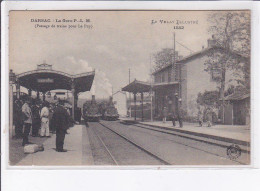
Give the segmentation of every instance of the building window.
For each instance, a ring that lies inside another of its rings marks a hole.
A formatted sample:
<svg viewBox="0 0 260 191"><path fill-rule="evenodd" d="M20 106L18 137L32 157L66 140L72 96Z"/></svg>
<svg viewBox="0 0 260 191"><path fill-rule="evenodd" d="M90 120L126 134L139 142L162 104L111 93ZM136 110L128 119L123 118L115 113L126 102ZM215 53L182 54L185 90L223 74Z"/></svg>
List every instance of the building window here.
<svg viewBox="0 0 260 191"><path fill-rule="evenodd" d="M211 71L211 81L219 81L221 78L221 70L216 68L212 68Z"/></svg>
<svg viewBox="0 0 260 191"><path fill-rule="evenodd" d="M160 83L160 75L157 74L155 77L155 83Z"/></svg>
<svg viewBox="0 0 260 191"><path fill-rule="evenodd" d="M165 82L165 77L164 73L160 74L162 75L161 80L161 82Z"/></svg>
<svg viewBox="0 0 260 191"><path fill-rule="evenodd" d="M169 69L168 72L168 82L171 82L171 69Z"/></svg>
<svg viewBox="0 0 260 191"><path fill-rule="evenodd" d="M177 82L180 78L180 67L181 69L180 65L176 65L175 68L176 69L175 72L175 79Z"/></svg>

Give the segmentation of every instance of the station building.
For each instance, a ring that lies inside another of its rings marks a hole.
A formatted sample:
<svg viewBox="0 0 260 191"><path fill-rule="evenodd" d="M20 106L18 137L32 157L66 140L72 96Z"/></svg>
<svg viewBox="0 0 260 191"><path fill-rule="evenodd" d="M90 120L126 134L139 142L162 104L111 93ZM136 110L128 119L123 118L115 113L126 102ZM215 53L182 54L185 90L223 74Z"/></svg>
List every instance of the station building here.
<svg viewBox="0 0 260 191"><path fill-rule="evenodd" d="M176 100L175 96L176 92L181 100L181 107L185 112L188 117L196 117L198 113L197 98L199 93L203 93L206 91L213 91L218 90L218 85L216 82L217 77L221 75L219 70L205 71L205 63L209 57L210 54L223 51L224 50L216 45L216 41L213 39L209 39L207 48L204 48L200 51L179 59L178 58L175 65L173 69L172 64L168 65L157 71L153 73L154 78L155 106L155 114L161 115L163 107L167 106L169 111L176 110L175 106ZM230 79L234 78L232 71L227 70L226 73L226 88L228 87L228 83ZM230 53L239 58L240 58L241 63L245 62L246 58L236 53ZM243 75L241 72L241 76Z"/></svg>
<svg viewBox="0 0 260 191"><path fill-rule="evenodd" d="M169 113L175 112L176 108L176 102L180 101L179 104L185 115L189 119L196 119L198 114L198 109L197 98L199 93L203 93L206 91L214 91L218 90L218 85L216 82L217 77L222 74L217 70L213 70L209 72L205 70L206 66L205 65L206 60L208 59L210 54L224 51L221 47L216 46L216 41L213 39L208 39L208 46L200 51L196 52L185 57L176 56L176 60L175 64L169 64L158 70L153 73L154 82L149 85L149 83L135 81L136 87L135 85L136 91L133 87L131 90L131 86L133 86L134 82L123 88L123 91L131 92L135 94L139 92L149 92L151 89L154 93L153 100L153 115L156 120L156 118L160 119L163 114L163 108L167 107ZM234 78L232 71L226 70L226 89L229 85L229 79ZM249 59L233 52L229 54L233 54L240 59L237 59L243 64ZM220 115L220 121L225 122L224 116L230 117L230 114ZM240 76L243 76L242 72ZM178 97L174 96L178 94ZM219 110L222 108L216 108ZM235 82L230 82L231 84ZM145 89L144 91L141 89Z"/></svg>

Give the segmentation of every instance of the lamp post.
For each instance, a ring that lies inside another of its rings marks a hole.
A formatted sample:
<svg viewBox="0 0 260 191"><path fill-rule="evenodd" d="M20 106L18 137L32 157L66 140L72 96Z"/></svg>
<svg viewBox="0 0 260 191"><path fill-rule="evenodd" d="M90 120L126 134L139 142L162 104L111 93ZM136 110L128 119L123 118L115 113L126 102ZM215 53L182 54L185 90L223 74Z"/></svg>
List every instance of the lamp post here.
<svg viewBox="0 0 260 191"><path fill-rule="evenodd" d="M10 137L13 137L14 128L13 125L13 85L15 84L16 78L15 73L11 70L10 69L9 78L9 133Z"/></svg>
<svg viewBox="0 0 260 191"><path fill-rule="evenodd" d="M71 85L72 99L72 115L73 121L75 118L75 93L76 95L75 88L75 84L73 79L72 78Z"/></svg>

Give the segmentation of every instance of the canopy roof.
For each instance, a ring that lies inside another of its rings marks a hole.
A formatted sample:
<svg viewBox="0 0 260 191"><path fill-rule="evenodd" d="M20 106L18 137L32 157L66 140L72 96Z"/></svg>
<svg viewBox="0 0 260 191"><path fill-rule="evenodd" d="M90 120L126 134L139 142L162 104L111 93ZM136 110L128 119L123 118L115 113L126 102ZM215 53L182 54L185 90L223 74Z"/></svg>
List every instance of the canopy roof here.
<svg viewBox="0 0 260 191"><path fill-rule="evenodd" d="M230 95L225 97L225 100L228 101L237 101L245 99L250 97L250 93L242 92L236 92Z"/></svg>
<svg viewBox="0 0 260 191"><path fill-rule="evenodd" d="M122 87L122 91L125 91L134 93L149 92L151 89L151 84L147 82L145 82L139 81L135 79L135 80L123 88Z"/></svg>
<svg viewBox="0 0 260 191"><path fill-rule="evenodd" d="M135 79L135 80L123 88L122 87L122 91L126 91L128 92L135 93L148 92L152 90L150 89L154 90L162 88L168 88L172 86L177 85L180 83L176 81L174 82L169 82L157 83L153 83L151 84L147 82L139 81Z"/></svg>
<svg viewBox="0 0 260 191"><path fill-rule="evenodd" d="M157 83L153 84L153 90L156 90L162 88L170 88L171 87L179 84L179 82L175 81L173 82L167 82Z"/></svg>
<svg viewBox="0 0 260 191"><path fill-rule="evenodd" d="M82 92L89 91L91 88L94 79L95 73L94 71L90 72L83 73L75 75L71 75L66 73L54 70L49 66L51 65L44 64L40 64L42 65L38 65L37 69L16 75L16 78L20 85L26 88L30 89L34 91L45 92L52 90L59 89L71 90L73 84L75 87L75 91L78 92Z"/></svg>

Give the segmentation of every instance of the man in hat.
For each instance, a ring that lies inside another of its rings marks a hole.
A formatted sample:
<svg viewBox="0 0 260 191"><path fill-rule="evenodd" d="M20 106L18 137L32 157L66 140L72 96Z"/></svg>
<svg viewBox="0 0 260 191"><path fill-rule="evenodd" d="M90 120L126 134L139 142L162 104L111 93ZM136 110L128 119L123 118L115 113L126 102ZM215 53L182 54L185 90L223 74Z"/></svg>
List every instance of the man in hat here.
<svg viewBox="0 0 260 191"><path fill-rule="evenodd" d="M15 100L14 105L14 115L13 120L14 118L15 132L15 137L18 138L22 138L23 130L23 120L22 116L23 116L22 110L22 106L23 104L21 100Z"/></svg>
<svg viewBox="0 0 260 191"><path fill-rule="evenodd" d="M24 146L26 144L30 144L29 140L28 139L29 134L31 129L32 123L32 114L31 110L30 105L31 102L29 97L26 97L25 100L25 102L22 107L23 119L23 139L22 146Z"/></svg>
<svg viewBox="0 0 260 191"><path fill-rule="evenodd" d="M69 119L70 116L69 115L64 107L64 101L60 100L59 99L58 106L55 108L52 119L53 121L53 125L55 126L56 130L56 151L59 152L67 152L67 150L63 149L64 141L67 129L68 129Z"/></svg>
<svg viewBox="0 0 260 191"><path fill-rule="evenodd" d="M34 100L36 99L32 100L32 108L31 106L32 114L32 136L34 137L38 136L41 123L40 113L40 109L38 104L38 100Z"/></svg>
<svg viewBox="0 0 260 191"><path fill-rule="evenodd" d="M182 101L180 97L179 99L178 93L175 93L175 101L176 99L175 106L176 106L175 109L176 107L175 111L175 115L173 120L172 122L174 127L175 125L175 120L178 120L180 128L184 127L183 126L182 117L183 113L180 106L181 101Z"/></svg>

